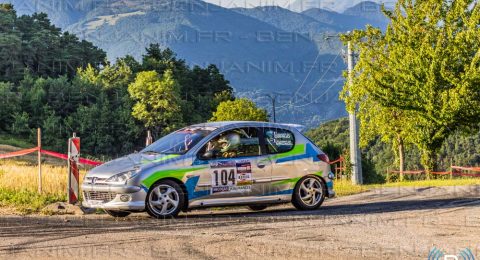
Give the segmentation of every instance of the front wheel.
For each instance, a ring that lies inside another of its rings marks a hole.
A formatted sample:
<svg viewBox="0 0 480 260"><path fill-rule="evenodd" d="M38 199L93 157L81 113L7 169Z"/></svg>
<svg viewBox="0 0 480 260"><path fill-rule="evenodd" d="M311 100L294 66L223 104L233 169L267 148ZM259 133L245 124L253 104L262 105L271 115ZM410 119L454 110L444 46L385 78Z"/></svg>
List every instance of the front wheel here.
<svg viewBox="0 0 480 260"><path fill-rule="evenodd" d="M323 181L317 176L310 175L304 177L299 180L294 190L292 199L292 203L297 209L302 210L313 210L319 208L323 202L325 198L326 192L326 187Z"/></svg>
<svg viewBox="0 0 480 260"><path fill-rule="evenodd" d="M156 218L163 218L176 217L184 206L185 201L183 189L175 182L170 180L165 180L155 183L150 189L147 195L146 204L146 208L149 215Z"/></svg>
<svg viewBox="0 0 480 260"><path fill-rule="evenodd" d="M113 217L119 218L122 217L126 217L130 215L131 213L132 212L124 211L107 210L104 210L104 212L105 212L109 215Z"/></svg>

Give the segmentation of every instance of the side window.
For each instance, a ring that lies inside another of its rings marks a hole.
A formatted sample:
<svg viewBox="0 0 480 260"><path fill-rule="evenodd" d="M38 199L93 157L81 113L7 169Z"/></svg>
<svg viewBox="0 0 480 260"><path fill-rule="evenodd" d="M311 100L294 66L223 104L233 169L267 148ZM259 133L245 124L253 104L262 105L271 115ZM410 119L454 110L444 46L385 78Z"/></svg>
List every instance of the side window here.
<svg viewBox="0 0 480 260"><path fill-rule="evenodd" d="M282 153L287 152L293 149L295 144L295 139L293 133L287 130L274 128L265 128L264 136L267 149L267 153L272 154Z"/></svg>
<svg viewBox="0 0 480 260"><path fill-rule="evenodd" d="M235 158L261 155L259 136L257 128L240 128L232 130L224 132L210 140L199 152L199 158L205 160L225 158Z"/></svg>

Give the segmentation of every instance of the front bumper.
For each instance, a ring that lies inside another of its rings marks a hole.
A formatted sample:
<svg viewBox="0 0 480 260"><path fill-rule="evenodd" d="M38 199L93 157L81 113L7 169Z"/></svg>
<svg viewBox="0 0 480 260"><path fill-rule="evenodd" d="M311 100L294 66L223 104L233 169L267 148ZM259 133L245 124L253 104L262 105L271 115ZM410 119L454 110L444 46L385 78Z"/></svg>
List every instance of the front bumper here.
<svg viewBox="0 0 480 260"><path fill-rule="evenodd" d="M329 179L331 180L326 183L327 188L328 198L332 198L335 197L336 194L333 187L334 185L333 180Z"/></svg>
<svg viewBox="0 0 480 260"><path fill-rule="evenodd" d="M97 208L109 210L117 210L140 211L145 210L145 201L147 193L142 188L137 186L117 185L106 185L84 184L82 185L83 199L82 205L87 208ZM124 199L128 197L128 201Z"/></svg>
<svg viewBox="0 0 480 260"><path fill-rule="evenodd" d="M329 189L328 192L328 198L332 198L335 197L336 194L334 190L333 189Z"/></svg>

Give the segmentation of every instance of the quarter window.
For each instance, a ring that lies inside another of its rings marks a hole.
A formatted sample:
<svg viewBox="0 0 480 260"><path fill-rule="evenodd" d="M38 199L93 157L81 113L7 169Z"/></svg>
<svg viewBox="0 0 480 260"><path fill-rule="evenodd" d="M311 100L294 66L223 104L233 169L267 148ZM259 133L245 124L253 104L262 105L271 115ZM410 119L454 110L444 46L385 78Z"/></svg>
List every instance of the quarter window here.
<svg viewBox="0 0 480 260"><path fill-rule="evenodd" d="M201 150L199 156L202 159L206 160L210 159L229 158L256 156L261 155L259 137L257 128L237 128L239 129L230 130L222 133L208 142Z"/></svg>
<svg viewBox="0 0 480 260"><path fill-rule="evenodd" d="M295 144L295 141L293 133L289 131L284 129L272 128L265 128L264 136L267 150L267 153L272 154L283 153L292 150Z"/></svg>

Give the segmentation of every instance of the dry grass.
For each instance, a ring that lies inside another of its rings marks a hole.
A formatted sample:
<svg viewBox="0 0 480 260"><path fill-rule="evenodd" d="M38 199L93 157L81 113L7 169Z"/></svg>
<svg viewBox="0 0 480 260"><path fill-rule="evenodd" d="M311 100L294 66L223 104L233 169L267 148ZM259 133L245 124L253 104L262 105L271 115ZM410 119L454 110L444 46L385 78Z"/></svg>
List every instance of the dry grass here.
<svg viewBox="0 0 480 260"><path fill-rule="evenodd" d="M8 160L2 160L0 163L0 187L6 189L17 191L24 190L22 191L36 192L38 189L38 166L31 163ZM68 171L66 166L61 166L45 165L42 165L42 190L44 194L59 195L66 194L68 175ZM86 172L85 170L81 170L81 175L80 179L82 180Z"/></svg>
<svg viewBox="0 0 480 260"><path fill-rule="evenodd" d="M38 212L46 205L57 201L65 201L67 189L68 171L66 166L56 166L46 164L42 165L42 194L38 194L38 169L37 165L30 162L9 160L0 160L0 205L15 208L21 212L25 213ZM87 170L81 170L80 182Z"/></svg>

